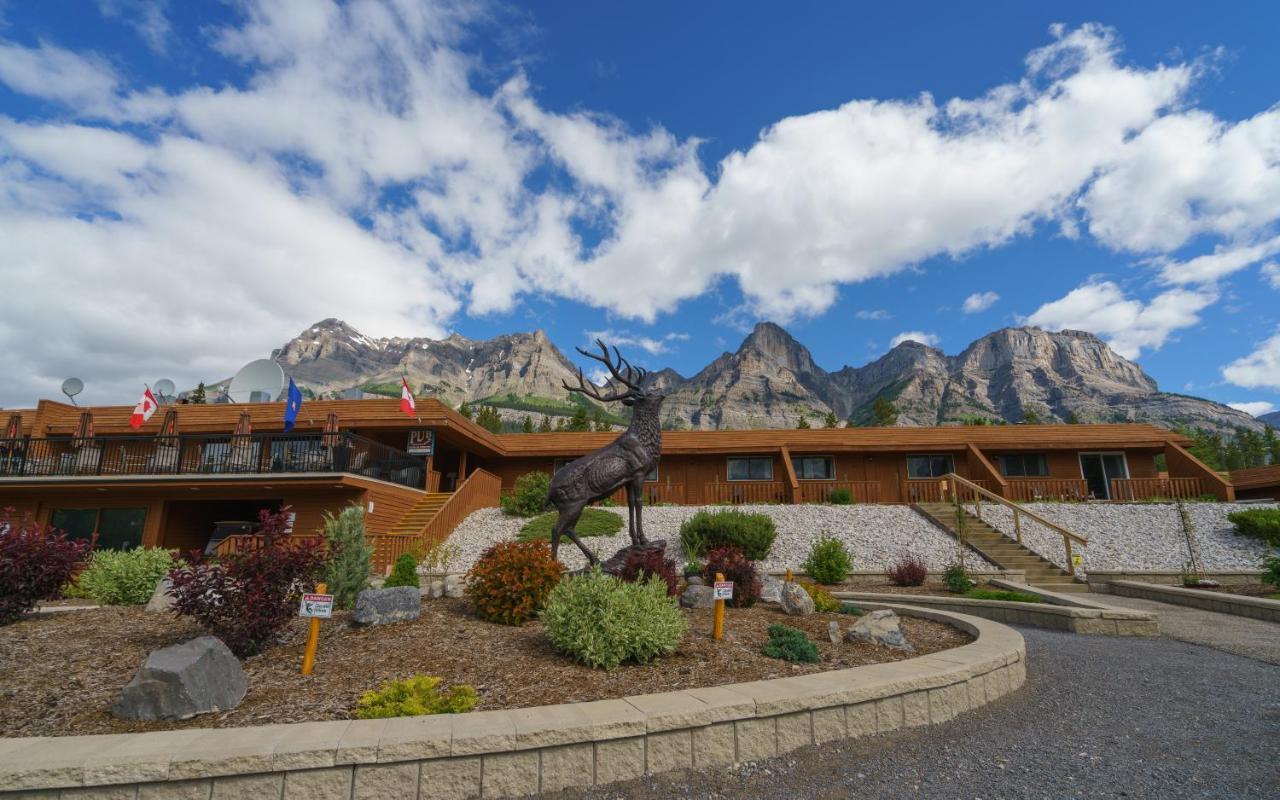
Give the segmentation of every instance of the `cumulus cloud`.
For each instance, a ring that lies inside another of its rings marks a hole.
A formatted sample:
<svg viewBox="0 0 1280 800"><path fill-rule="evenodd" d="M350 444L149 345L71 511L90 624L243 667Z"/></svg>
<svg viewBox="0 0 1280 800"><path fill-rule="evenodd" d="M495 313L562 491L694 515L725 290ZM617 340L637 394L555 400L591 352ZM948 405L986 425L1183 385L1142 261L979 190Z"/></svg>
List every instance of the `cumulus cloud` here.
<svg viewBox="0 0 1280 800"><path fill-rule="evenodd" d="M926 345L930 347L937 347L940 342L940 338L936 334L919 331L905 331L893 337L890 342L890 348L896 347L900 344L907 341L911 341Z"/></svg>
<svg viewBox="0 0 1280 800"><path fill-rule="evenodd" d="M1265 401L1249 401L1247 402L1234 402L1226 404L1230 407L1256 417L1276 411L1276 407L1273 403Z"/></svg>
<svg viewBox="0 0 1280 800"><path fill-rule="evenodd" d="M602 330L586 332L587 345L583 349L596 349L595 340L600 339L611 347L615 346L621 349L632 347L638 348L651 355L659 355L670 351L675 342L686 341L690 338L688 334L680 332L670 332L658 337L653 337L634 334L626 331Z"/></svg>
<svg viewBox="0 0 1280 800"><path fill-rule="evenodd" d="M1280 263L1273 262L1269 262L1261 268L1262 274L1268 281L1273 288L1280 290Z"/></svg>
<svg viewBox="0 0 1280 800"><path fill-rule="evenodd" d="M981 312L988 309L998 301L1000 296L994 291L970 294L965 300L962 307L962 312L968 314Z"/></svg>
<svg viewBox="0 0 1280 800"><path fill-rule="evenodd" d="M1222 369L1222 374L1230 383L1247 388L1267 388L1280 389L1280 329L1274 335L1259 344L1253 352L1230 363Z"/></svg>
<svg viewBox="0 0 1280 800"><path fill-rule="evenodd" d="M872 321L886 320L892 318L892 314L888 310L882 309L860 309L855 314L856 319Z"/></svg>
<svg viewBox="0 0 1280 800"><path fill-rule="evenodd" d="M1094 280L1083 285L1057 300L1045 304L1024 320L1029 324L1051 330L1075 329L1093 332L1103 337L1116 352L1127 358L1137 358L1144 349L1159 349L1174 331L1199 323L1199 312L1217 300L1217 292L1211 288L1196 290L1174 289L1160 293L1147 303L1128 297L1115 282Z"/></svg>

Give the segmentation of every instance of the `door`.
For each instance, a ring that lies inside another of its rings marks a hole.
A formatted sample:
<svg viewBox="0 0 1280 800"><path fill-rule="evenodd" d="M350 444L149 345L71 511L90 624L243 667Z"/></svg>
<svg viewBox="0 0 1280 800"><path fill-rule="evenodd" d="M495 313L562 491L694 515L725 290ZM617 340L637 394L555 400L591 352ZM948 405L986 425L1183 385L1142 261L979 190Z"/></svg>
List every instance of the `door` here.
<svg viewBox="0 0 1280 800"><path fill-rule="evenodd" d="M1127 464L1123 453L1085 453L1080 455L1080 461L1082 477L1086 480L1090 496L1099 499L1111 499L1110 489L1112 480L1128 478Z"/></svg>

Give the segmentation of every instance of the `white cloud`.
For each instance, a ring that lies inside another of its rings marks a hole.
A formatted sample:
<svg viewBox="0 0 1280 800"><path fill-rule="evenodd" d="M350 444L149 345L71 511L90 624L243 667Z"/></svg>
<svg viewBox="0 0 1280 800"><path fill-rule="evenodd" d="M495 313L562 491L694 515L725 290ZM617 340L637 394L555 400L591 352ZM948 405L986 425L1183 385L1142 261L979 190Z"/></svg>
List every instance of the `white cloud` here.
<svg viewBox="0 0 1280 800"><path fill-rule="evenodd" d="M1276 407L1273 403L1265 401L1249 401L1247 402L1235 402L1226 404L1230 407L1256 417L1276 411Z"/></svg>
<svg viewBox="0 0 1280 800"><path fill-rule="evenodd" d="M1259 344L1253 352L1230 363L1222 369L1222 374L1230 383L1247 388L1271 388L1280 389L1280 329L1274 335Z"/></svg>
<svg viewBox="0 0 1280 800"><path fill-rule="evenodd" d="M905 331L893 337L890 342L891 349L906 341L912 341L932 347L937 347L940 342L940 338L936 334L919 331Z"/></svg>
<svg viewBox="0 0 1280 800"><path fill-rule="evenodd" d="M599 331L586 331L586 338L588 342L587 349L594 349L596 339L602 340L611 347L615 346L621 349L629 347L636 347L651 355L657 355L669 352L674 342L686 341L690 338L687 333L677 332L670 332L658 337L652 337L634 334L624 331L603 330Z"/></svg>
<svg viewBox="0 0 1280 800"><path fill-rule="evenodd" d="M151 50L158 54L166 54L171 28L167 15L168 0L98 0L97 4L100 12L105 17L122 19L135 30Z"/></svg>
<svg viewBox="0 0 1280 800"><path fill-rule="evenodd" d="M1157 295L1148 304L1127 297L1118 285L1109 281L1092 281L1077 288L1058 300L1044 304L1024 321L1029 324L1051 330L1075 329L1092 332L1103 337L1116 352L1127 358L1137 358L1144 349L1160 349L1173 331L1199 323L1198 313L1217 300L1217 292L1211 288L1198 290L1172 289Z"/></svg>
<svg viewBox="0 0 1280 800"><path fill-rule="evenodd" d="M965 300L962 307L962 312L968 314L981 312L988 309L998 301L1000 296L996 292L988 291L989 292L976 293L969 295Z"/></svg>
<svg viewBox="0 0 1280 800"><path fill-rule="evenodd" d="M892 318L891 313L884 309L862 309L855 313L856 319L872 321L885 320Z"/></svg>
<svg viewBox="0 0 1280 800"><path fill-rule="evenodd" d="M1280 252L1280 235L1248 245L1232 245L1216 248L1213 252L1181 261L1162 259L1157 261L1160 268L1160 276L1163 281L1173 284L1209 284L1260 262ZM1262 271L1267 273L1267 266Z"/></svg>
<svg viewBox="0 0 1280 800"><path fill-rule="evenodd" d="M90 116L101 114L112 102L119 82L115 70L102 58L92 55L83 55L43 42L36 47L30 48L0 41L0 81L17 92L58 102L74 108L80 113Z"/></svg>
<svg viewBox="0 0 1280 800"><path fill-rule="evenodd" d="M1262 274L1268 281L1273 288L1280 290L1280 263L1274 262L1270 262L1263 265L1261 269Z"/></svg>

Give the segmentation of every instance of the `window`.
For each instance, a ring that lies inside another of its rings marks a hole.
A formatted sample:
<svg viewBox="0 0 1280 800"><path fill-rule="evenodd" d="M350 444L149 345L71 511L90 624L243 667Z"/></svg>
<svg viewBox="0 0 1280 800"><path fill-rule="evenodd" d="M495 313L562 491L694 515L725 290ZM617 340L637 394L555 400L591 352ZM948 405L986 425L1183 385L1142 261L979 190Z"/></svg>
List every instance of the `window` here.
<svg viewBox="0 0 1280 800"><path fill-rule="evenodd" d="M998 457L1001 473L1006 476L1013 477L1041 477L1049 475L1046 460L1043 454L1035 453L1003 455Z"/></svg>
<svg viewBox="0 0 1280 800"><path fill-rule="evenodd" d="M57 508L51 515L50 526L67 532L70 538L87 539L96 531L98 535L96 546L103 549L126 550L140 546L146 518L146 508L103 508L77 509Z"/></svg>
<svg viewBox="0 0 1280 800"><path fill-rule="evenodd" d="M644 480L647 482L654 482L658 481L658 464L656 461L653 467L646 475Z"/></svg>
<svg viewBox="0 0 1280 800"><path fill-rule="evenodd" d="M907 457L908 478L936 478L954 472L953 460L951 455L943 454L927 454L923 455L911 455Z"/></svg>
<svg viewBox="0 0 1280 800"><path fill-rule="evenodd" d="M740 457L728 459L728 481L764 480L768 481L773 479L773 457Z"/></svg>
<svg viewBox="0 0 1280 800"><path fill-rule="evenodd" d="M833 458L828 456L797 456L792 458L792 464L798 480L834 480Z"/></svg>

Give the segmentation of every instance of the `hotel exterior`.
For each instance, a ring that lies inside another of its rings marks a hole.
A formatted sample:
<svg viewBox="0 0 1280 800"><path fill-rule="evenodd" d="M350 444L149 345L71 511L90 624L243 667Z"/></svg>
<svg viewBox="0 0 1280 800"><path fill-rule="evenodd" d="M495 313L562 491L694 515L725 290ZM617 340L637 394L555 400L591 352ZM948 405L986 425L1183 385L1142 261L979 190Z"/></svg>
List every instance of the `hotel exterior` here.
<svg viewBox="0 0 1280 800"><path fill-rule="evenodd" d="M434 399L419 399L413 417L402 414L397 400L306 401L293 432L283 433L283 403L167 405L139 430L129 428L130 406L80 407L44 399L33 409L0 411L0 504L80 536L97 531L101 547L153 546L228 551L252 542L246 534L260 509L290 506L295 536L317 535L327 514L353 503L363 506L379 569L397 556L443 538L474 509L497 506L500 492L527 471L547 471L610 442L618 432L490 433ZM942 477L953 472L1010 501L1132 501L1156 498L1235 498L1233 484L1187 452L1189 440L1169 430L1145 424L1031 425L664 432L661 462L644 486L647 502L691 505L825 502L833 489L845 489L860 503L916 503L942 500Z"/></svg>

